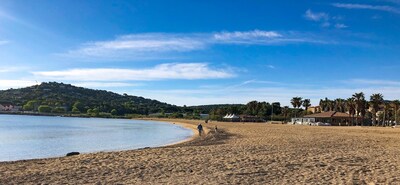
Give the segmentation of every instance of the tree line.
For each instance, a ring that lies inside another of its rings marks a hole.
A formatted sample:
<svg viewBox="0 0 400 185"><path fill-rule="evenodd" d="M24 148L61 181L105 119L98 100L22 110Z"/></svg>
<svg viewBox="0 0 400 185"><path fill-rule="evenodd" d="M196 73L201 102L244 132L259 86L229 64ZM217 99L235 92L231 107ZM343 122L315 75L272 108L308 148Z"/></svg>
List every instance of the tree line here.
<svg viewBox="0 0 400 185"><path fill-rule="evenodd" d="M56 82L50 82L25 88L4 90L0 92L0 101L5 101L21 107L23 111L58 114L69 114L100 117L110 117L114 116L123 117L132 117L149 116L178 118L199 119L201 114L209 114L209 119L216 120L223 120L224 115L231 114L256 116L265 120L272 120L286 121L293 117L300 117L311 113L309 110L311 103L310 99L304 99L301 97L293 97L290 102L293 108L286 106L282 107L279 102L251 101L246 104L234 104L191 106L178 106L136 96L132 96L125 94L119 94L107 91L89 89ZM368 124L386 126L400 121L398 117L400 104L399 100L389 101L384 100L383 95L379 93L371 95L367 101L363 92L353 94L350 98L344 99L338 98L333 100L326 98L319 101L319 105L322 111L335 111L348 113L351 117L360 119L355 119L355 125L363 125Z"/></svg>
<svg viewBox="0 0 400 185"><path fill-rule="evenodd" d="M327 98L319 100L319 105L322 112L333 111L347 113L355 120L355 125L362 125L369 124L376 126L386 126L393 125L393 123L398 123L400 120L398 116L399 114L400 101L398 100L389 101L385 100L383 95L379 93L373 94L369 97L369 100L367 100L363 92L358 92L360 93L355 93L350 97L346 99L339 98L332 100ZM294 108L304 107L306 111L311 105L309 99L304 99L304 101L302 97L294 97L291 99L291 103ZM354 119L355 118L361 118L359 119Z"/></svg>

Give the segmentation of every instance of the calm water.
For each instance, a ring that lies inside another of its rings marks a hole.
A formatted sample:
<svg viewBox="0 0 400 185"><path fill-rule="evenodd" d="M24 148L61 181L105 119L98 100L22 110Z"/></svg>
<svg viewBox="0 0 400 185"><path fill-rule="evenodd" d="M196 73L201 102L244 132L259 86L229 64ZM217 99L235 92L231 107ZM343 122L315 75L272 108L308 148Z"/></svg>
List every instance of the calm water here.
<svg viewBox="0 0 400 185"><path fill-rule="evenodd" d="M76 151L82 153L117 150L137 149L138 148L160 146L184 140L192 135L192 131L179 126L166 123L157 122L117 119L85 118L51 117L41 116L0 115L0 161L11 161L16 160L64 156L69 152Z"/></svg>

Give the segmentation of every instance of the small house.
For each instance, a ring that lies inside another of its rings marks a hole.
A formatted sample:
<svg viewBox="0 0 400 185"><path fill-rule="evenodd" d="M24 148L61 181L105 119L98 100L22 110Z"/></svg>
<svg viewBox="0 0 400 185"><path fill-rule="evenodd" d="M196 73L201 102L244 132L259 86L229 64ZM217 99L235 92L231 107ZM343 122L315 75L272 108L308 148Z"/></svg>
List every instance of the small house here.
<svg viewBox="0 0 400 185"><path fill-rule="evenodd" d="M341 112L333 111L327 111L329 112L324 112L307 115L301 118L293 118L292 120L292 124L299 124L312 125L317 122L328 123L331 125L342 126L348 125L352 125L353 122L354 124L358 118L358 122L359 121L363 118L359 117L353 117L349 114Z"/></svg>
<svg viewBox="0 0 400 185"><path fill-rule="evenodd" d="M0 103L0 111L10 111L14 110L14 106L10 103Z"/></svg>

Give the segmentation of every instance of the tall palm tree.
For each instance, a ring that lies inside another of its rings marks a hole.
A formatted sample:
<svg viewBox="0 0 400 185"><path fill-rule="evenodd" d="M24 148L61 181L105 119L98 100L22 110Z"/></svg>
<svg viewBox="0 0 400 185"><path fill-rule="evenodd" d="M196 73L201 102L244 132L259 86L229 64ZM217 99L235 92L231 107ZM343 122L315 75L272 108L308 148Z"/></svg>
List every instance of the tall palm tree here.
<svg viewBox="0 0 400 185"><path fill-rule="evenodd" d="M362 121L362 125L364 125L365 117L367 113L367 109L369 108L368 103L365 99L361 102L362 109L361 107L361 115Z"/></svg>
<svg viewBox="0 0 400 185"><path fill-rule="evenodd" d="M345 107L346 109L345 104L345 100L340 98L338 98L334 100L335 102L335 111L341 112L345 112Z"/></svg>
<svg viewBox="0 0 400 185"><path fill-rule="evenodd" d="M358 125L358 118L362 110L363 108L364 110L363 102L365 98L364 93L362 92L358 93L356 93L352 95L353 98L355 102L356 108L355 106L356 113L356 117L357 117L356 121L356 125Z"/></svg>
<svg viewBox="0 0 400 185"><path fill-rule="evenodd" d="M395 100L391 102L391 106L393 107L395 115L395 126L397 126L397 122L398 122L397 118L397 114L400 107L400 102L399 100Z"/></svg>
<svg viewBox="0 0 400 185"><path fill-rule="evenodd" d="M388 121L385 119L388 118L388 115L391 108L391 105L389 103L385 103L384 101L383 106L383 112L384 110L383 117L383 121L382 126L388 126Z"/></svg>
<svg viewBox="0 0 400 185"><path fill-rule="evenodd" d="M284 106L282 110L282 114L284 117L284 123L286 123L288 114L289 114L289 107L288 106Z"/></svg>
<svg viewBox="0 0 400 185"><path fill-rule="evenodd" d="M326 111L326 106L327 108L326 101L322 99L320 99L319 106L321 107L321 111L324 111L322 112Z"/></svg>
<svg viewBox="0 0 400 185"><path fill-rule="evenodd" d="M328 111L333 111L335 106L333 101L329 100L326 100L327 108Z"/></svg>
<svg viewBox="0 0 400 185"><path fill-rule="evenodd" d="M356 112L357 111L355 109L356 105L354 98L348 98L346 102L346 106L349 112L349 114L352 118L352 122L351 125L354 125L354 116Z"/></svg>
<svg viewBox="0 0 400 185"><path fill-rule="evenodd" d="M302 103L302 106L305 108L306 112L311 105L310 100L311 99L304 99Z"/></svg>
<svg viewBox="0 0 400 185"><path fill-rule="evenodd" d="M300 108L300 107L302 104L302 97L293 97L291 100L291 104L292 104L294 108ZM297 112L296 110L295 117L297 117Z"/></svg>
<svg viewBox="0 0 400 185"><path fill-rule="evenodd" d="M321 99L320 102L321 109L324 113L325 112L333 110L334 105L333 104L331 100L326 97L325 99Z"/></svg>
<svg viewBox="0 0 400 185"><path fill-rule="evenodd" d="M380 110L380 106L383 102L383 95L379 93L375 94L372 94L370 97L370 104L372 109L373 125L376 125L376 115L379 110Z"/></svg>

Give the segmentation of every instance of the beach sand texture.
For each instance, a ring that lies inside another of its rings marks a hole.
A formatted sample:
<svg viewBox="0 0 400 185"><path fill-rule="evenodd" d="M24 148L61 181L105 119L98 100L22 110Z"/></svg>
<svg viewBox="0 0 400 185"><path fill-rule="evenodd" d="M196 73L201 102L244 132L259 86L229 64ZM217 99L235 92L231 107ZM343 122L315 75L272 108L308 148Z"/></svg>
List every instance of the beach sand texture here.
<svg viewBox="0 0 400 185"><path fill-rule="evenodd" d="M322 127L266 124L258 123L221 123L213 122L203 125L210 128L206 137L193 139L187 142L165 147L115 152L104 152L68 157L10 162L0 163L0 184L26 184L30 183L57 184L65 183L70 184L180 184L400 184L400 128L356 127ZM198 121L176 120L167 120L171 122L181 122L197 125ZM213 128L216 123L219 131L215 133Z"/></svg>

